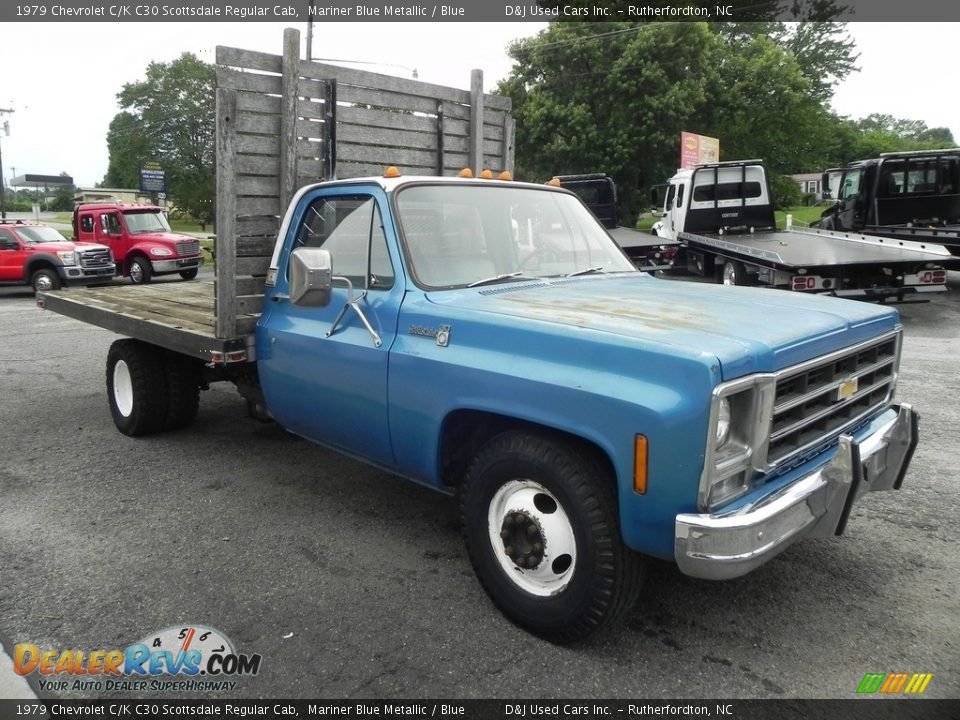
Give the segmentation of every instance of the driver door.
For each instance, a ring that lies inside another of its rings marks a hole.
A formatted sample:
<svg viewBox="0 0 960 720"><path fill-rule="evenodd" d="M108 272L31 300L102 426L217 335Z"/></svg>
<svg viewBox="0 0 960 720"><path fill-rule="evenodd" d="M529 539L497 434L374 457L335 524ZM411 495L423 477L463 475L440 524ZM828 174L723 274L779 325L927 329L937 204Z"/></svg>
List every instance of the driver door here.
<svg viewBox="0 0 960 720"><path fill-rule="evenodd" d="M400 267L399 258L391 255L396 246L392 228L384 228L386 197L377 187L356 186L308 192L301 200L290 227L295 239L282 257L275 288L267 288L266 308L257 330L257 348L260 379L271 413L284 427L311 440L349 452L386 467L394 466L387 411L388 357L396 332L399 309L403 294L403 281L397 278L393 268ZM290 250L303 246L318 247L329 250L335 279L331 302L325 307L299 307L288 298L288 262ZM354 308L346 307L351 293L348 280L355 298L366 291L357 304L373 330L372 334Z"/></svg>

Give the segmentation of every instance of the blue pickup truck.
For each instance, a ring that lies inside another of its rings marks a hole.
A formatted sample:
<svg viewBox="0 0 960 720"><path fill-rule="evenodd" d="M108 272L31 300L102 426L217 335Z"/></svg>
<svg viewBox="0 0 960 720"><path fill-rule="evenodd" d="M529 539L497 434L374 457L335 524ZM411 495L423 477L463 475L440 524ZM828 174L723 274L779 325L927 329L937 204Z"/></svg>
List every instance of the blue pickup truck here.
<svg viewBox="0 0 960 720"><path fill-rule="evenodd" d="M687 575L718 580L743 576L802 538L843 534L853 504L866 492L900 488L917 441L917 415L910 405L893 403L903 334L896 310L863 303L765 290L660 280L637 270L575 194L564 189L495 179L404 177L390 171L382 177L326 182L299 189L285 214L267 275L260 317L249 337L217 338L210 282L52 292L40 296L43 307L128 335L112 344L107 361L107 393L118 430L132 436L185 427L197 414L199 388L217 379L235 382L255 415L271 418L291 432L457 498L470 560L491 600L516 624L557 642L574 641L615 623L638 597L647 556L670 559Z"/></svg>

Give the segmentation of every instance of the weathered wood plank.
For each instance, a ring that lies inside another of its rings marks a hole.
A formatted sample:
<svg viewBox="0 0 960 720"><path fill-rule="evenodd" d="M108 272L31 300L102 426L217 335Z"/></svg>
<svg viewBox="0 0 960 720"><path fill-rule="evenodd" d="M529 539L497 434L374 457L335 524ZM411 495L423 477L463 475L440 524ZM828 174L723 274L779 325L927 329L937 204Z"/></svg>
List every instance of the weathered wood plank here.
<svg viewBox="0 0 960 720"><path fill-rule="evenodd" d="M261 258L272 254L276 241L276 231L272 236L254 237L240 237L236 238L237 254L238 258L243 257L256 257Z"/></svg>
<svg viewBox="0 0 960 720"><path fill-rule="evenodd" d="M406 130L398 130L341 124L338 129L338 142L354 143L372 145L390 146L402 148L436 150L437 146L437 132L414 132Z"/></svg>
<svg viewBox="0 0 960 720"><path fill-rule="evenodd" d="M279 136L280 132L281 115L258 114L245 112L238 114L237 123L237 132Z"/></svg>
<svg viewBox="0 0 960 720"><path fill-rule="evenodd" d="M236 260L236 277L240 277L248 275L258 276L265 275L268 268L271 256L260 256L258 257L238 257Z"/></svg>
<svg viewBox="0 0 960 720"><path fill-rule="evenodd" d="M279 190L281 206L286 207L295 190L297 174L297 144L296 139L298 135L308 135L308 132L300 133L298 127L300 123L296 116L297 102L296 87L297 89L299 70L299 32L291 27L284 30L282 69L282 85L283 91L281 103L282 107L280 133L280 165Z"/></svg>
<svg viewBox="0 0 960 720"><path fill-rule="evenodd" d="M482 140L484 108L484 98L482 90L483 84L483 76L481 70L473 70L471 76L471 99L469 165L476 173L481 171L483 163L482 152Z"/></svg>
<svg viewBox="0 0 960 720"><path fill-rule="evenodd" d="M338 101L356 104L409 112L418 112L432 115L436 113L437 105L436 100L432 98L405 95L371 88L338 85ZM451 105L451 115L457 117L468 114L458 105ZM304 90L302 84L300 90Z"/></svg>
<svg viewBox="0 0 960 720"><path fill-rule="evenodd" d="M277 73L281 73L281 56L256 51L225 46L217 46L215 50L216 64L248 69Z"/></svg>
<svg viewBox="0 0 960 720"><path fill-rule="evenodd" d="M217 180L216 225L219 237L232 239L235 235L238 206L238 190L235 173L236 141L237 91L220 86L216 92L216 176ZM216 287L216 309L215 335L220 338L236 337L235 310L236 297L232 280L236 275L236 257L234 243L228 242L217 249L216 275L218 280Z"/></svg>
<svg viewBox="0 0 960 720"><path fill-rule="evenodd" d="M338 141L338 162L348 162L381 163L385 166L389 165L404 166L419 166L430 167L435 166L436 155L434 151L389 147L370 144L363 145Z"/></svg>
<svg viewBox="0 0 960 720"><path fill-rule="evenodd" d="M237 155L235 161L235 172L240 175L256 175L279 176L280 165L278 157L262 155L255 156L251 155Z"/></svg>
<svg viewBox="0 0 960 720"><path fill-rule="evenodd" d="M280 183L278 177L267 177L243 175L236 177L235 184L237 194L243 196L254 196L277 197L279 206L280 188Z"/></svg>
<svg viewBox="0 0 960 720"><path fill-rule="evenodd" d="M249 135L239 134L236 139L236 153L250 154L269 155L279 157L279 136L270 137L266 136Z"/></svg>
<svg viewBox="0 0 960 720"><path fill-rule="evenodd" d="M255 315L248 315L237 317L237 328L240 335L247 335L251 334L255 331L257 323L259 319L259 314Z"/></svg>
<svg viewBox="0 0 960 720"><path fill-rule="evenodd" d="M236 278L234 285L238 296L263 294L265 287L265 281L263 277L244 277L240 278Z"/></svg>
<svg viewBox="0 0 960 720"><path fill-rule="evenodd" d="M238 310L241 315L258 314L262 312L264 298L262 292L259 294L247 295L238 297Z"/></svg>
<svg viewBox="0 0 960 720"><path fill-rule="evenodd" d="M250 197L238 197L236 200L236 213L234 217L272 215L280 215L281 211L279 201L279 197L262 197L258 198ZM221 228L218 223L218 234L221 234Z"/></svg>
<svg viewBox="0 0 960 720"><path fill-rule="evenodd" d="M281 91L281 78L278 76L239 72L225 67L218 67L216 71L217 83L218 88L249 92L255 92L280 95Z"/></svg>
<svg viewBox="0 0 960 720"><path fill-rule="evenodd" d="M236 223L236 232L238 237L248 237L265 236L269 235L276 236L279 228L279 218L272 216L263 216L261 217L247 217L237 218Z"/></svg>
<svg viewBox="0 0 960 720"><path fill-rule="evenodd" d="M297 109L297 115L299 118L323 120L325 116L325 103L319 100L302 98L298 98Z"/></svg>
<svg viewBox="0 0 960 720"><path fill-rule="evenodd" d="M398 113L386 112L379 110L356 107L343 106L337 108L338 121L341 126L354 125L373 127L382 127L419 132L437 132L437 118ZM463 126L466 135L466 121L459 121Z"/></svg>
<svg viewBox="0 0 960 720"><path fill-rule="evenodd" d="M245 92L238 93L238 111L243 112L255 112L279 114L280 110L280 97L272 95L267 95L259 93Z"/></svg>
<svg viewBox="0 0 960 720"><path fill-rule="evenodd" d="M400 94L429 97L460 103L469 102L469 92L416 80L403 78L357 69L326 64L314 61L301 61L300 72L303 77L319 80L334 79L343 87L348 85L364 87L379 88Z"/></svg>

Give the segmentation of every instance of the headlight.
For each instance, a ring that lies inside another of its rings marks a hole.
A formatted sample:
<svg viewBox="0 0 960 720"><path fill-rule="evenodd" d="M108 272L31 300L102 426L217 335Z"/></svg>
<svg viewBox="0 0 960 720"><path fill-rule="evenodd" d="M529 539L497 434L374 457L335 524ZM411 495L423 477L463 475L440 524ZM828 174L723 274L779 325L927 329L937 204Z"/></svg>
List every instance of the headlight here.
<svg viewBox="0 0 960 720"><path fill-rule="evenodd" d="M730 437L731 419L731 415L730 402L728 398L720 398L718 406L718 413L715 436L715 446L718 450L726 444Z"/></svg>
<svg viewBox="0 0 960 720"><path fill-rule="evenodd" d="M64 265L77 265L76 254L74 251L57 251L57 255L58 257Z"/></svg>
<svg viewBox="0 0 960 720"><path fill-rule="evenodd" d="M705 456L705 465L700 485L699 504L702 511L710 511L749 492L756 471L765 471L765 457L769 434L775 385L770 376L760 375L724 384L715 389L711 406L709 443Z"/></svg>
<svg viewBox="0 0 960 720"><path fill-rule="evenodd" d="M154 247L150 249L150 254L154 256L170 256L174 254L172 250L166 248L160 247Z"/></svg>

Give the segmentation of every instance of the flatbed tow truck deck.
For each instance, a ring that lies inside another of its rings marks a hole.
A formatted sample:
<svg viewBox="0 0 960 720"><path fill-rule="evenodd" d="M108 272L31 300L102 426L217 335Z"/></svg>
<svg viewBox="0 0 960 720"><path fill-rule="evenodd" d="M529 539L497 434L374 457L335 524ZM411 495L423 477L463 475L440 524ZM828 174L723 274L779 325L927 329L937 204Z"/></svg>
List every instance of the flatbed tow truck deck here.
<svg viewBox="0 0 960 720"><path fill-rule="evenodd" d="M860 234L813 229L794 229L723 235L712 233L679 233L683 240L774 262L786 269L797 267L814 268L838 265L876 264L879 258L888 263L914 263L933 262L943 265L954 261L950 251L937 244L899 241ZM866 256L858 243L872 247L872 254ZM851 243L836 243L836 238L843 238Z"/></svg>
<svg viewBox="0 0 960 720"><path fill-rule="evenodd" d="M238 362L253 359L253 335L226 338L216 338L215 285L213 281L194 281L187 283L161 283L145 286L124 285L77 289L39 295L38 304L57 313L131 337L137 337L160 346L213 363Z"/></svg>

